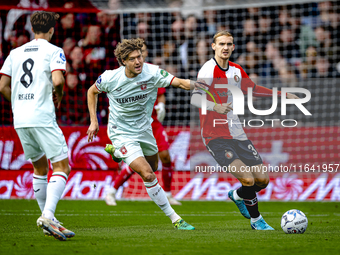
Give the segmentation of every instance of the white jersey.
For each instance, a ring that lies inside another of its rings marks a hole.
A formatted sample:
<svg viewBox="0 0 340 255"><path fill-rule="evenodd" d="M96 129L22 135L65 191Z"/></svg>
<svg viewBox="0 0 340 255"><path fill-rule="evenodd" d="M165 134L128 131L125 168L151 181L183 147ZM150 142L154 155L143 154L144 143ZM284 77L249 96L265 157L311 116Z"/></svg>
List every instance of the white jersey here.
<svg viewBox="0 0 340 255"><path fill-rule="evenodd" d="M66 59L63 50L43 39L35 39L11 51L4 64L0 72L2 74L11 77L11 96L14 124L14 128L29 127L52 127L56 119L55 113L55 109L52 97L53 84L52 81L52 72L57 70L66 71Z"/></svg>
<svg viewBox="0 0 340 255"><path fill-rule="evenodd" d="M117 69L105 71L96 81L95 85L99 92L106 92L109 99L109 130L115 134L137 134L151 128L151 124L153 120L151 116L154 104L157 97L157 88L169 86L174 78L174 76L155 65L144 63L142 73L133 78L127 78L125 74L125 65Z"/></svg>

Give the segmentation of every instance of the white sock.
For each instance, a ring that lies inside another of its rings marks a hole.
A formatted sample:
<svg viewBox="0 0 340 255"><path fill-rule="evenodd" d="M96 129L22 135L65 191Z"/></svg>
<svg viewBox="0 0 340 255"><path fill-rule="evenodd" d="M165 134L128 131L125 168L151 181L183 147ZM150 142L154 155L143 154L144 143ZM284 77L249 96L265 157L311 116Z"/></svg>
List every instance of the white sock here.
<svg viewBox="0 0 340 255"><path fill-rule="evenodd" d="M251 218L251 222L253 223L257 221L262 218L261 214L256 218Z"/></svg>
<svg viewBox="0 0 340 255"><path fill-rule="evenodd" d="M168 197L172 197L172 195L171 191L167 191L169 192L165 192L166 196Z"/></svg>
<svg viewBox="0 0 340 255"><path fill-rule="evenodd" d="M67 175L65 173L61 172L56 172L52 174L52 175L47 186L47 191L46 202L45 207L43 213L44 217L51 219L55 216L54 215L56 208L57 204L59 201L64 191L67 179Z"/></svg>
<svg viewBox="0 0 340 255"><path fill-rule="evenodd" d="M182 218L175 212L173 214L169 216L169 217L172 222L173 223L174 223L180 219Z"/></svg>
<svg viewBox="0 0 340 255"><path fill-rule="evenodd" d="M115 188L110 188L107 193L108 194L110 194L115 195L117 191Z"/></svg>
<svg viewBox="0 0 340 255"><path fill-rule="evenodd" d="M48 183L47 180L47 175L42 176L40 175L33 174L33 186L34 194L39 206L40 209L42 213L43 211L45 206L46 198L46 192Z"/></svg>
<svg viewBox="0 0 340 255"><path fill-rule="evenodd" d="M159 184L157 178L152 182L144 182L147 192L152 200L156 203L167 216L173 221L173 218L177 218L176 215L178 216L170 205L165 193L163 189Z"/></svg>
<svg viewBox="0 0 340 255"><path fill-rule="evenodd" d="M233 193L233 198L236 200L244 200L240 197L238 196L240 195L238 195L236 190L234 190Z"/></svg>

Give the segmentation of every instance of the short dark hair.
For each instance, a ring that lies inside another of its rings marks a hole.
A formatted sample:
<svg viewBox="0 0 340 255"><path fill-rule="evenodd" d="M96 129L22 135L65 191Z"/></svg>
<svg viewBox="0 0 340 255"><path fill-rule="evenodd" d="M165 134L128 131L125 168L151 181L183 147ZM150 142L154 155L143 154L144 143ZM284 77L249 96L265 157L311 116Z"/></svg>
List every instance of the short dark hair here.
<svg viewBox="0 0 340 255"><path fill-rule="evenodd" d="M56 20L59 18L59 14L53 12L39 11L38 11L33 13L30 20L31 20L31 24L33 29L33 32L36 34L43 33L47 33L52 26L53 28L56 24Z"/></svg>

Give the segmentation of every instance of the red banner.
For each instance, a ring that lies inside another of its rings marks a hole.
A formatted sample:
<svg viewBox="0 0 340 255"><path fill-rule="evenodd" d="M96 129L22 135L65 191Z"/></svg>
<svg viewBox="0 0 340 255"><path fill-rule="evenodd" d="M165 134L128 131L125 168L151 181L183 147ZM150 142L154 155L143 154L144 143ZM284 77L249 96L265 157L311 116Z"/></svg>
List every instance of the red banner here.
<svg viewBox="0 0 340 255"><path fill-rule="evenodd" d="M340 173L316 173L312 174L290 173L282 173L271 177L271 181L266 189L258 194L259 199L264 201L273 200L294 201L315 200L320 201L324 200L335 201L340 201ZM215 174L210 175L209 178L203 178L201 174L196 174L186 171L178 171L174 173L172 188L172 192L176 199L183 200L211 200L224 201L228 199L227 194L229 190L238 188L241 184L229 174L227 178L220 178ZM64 194L64 198L75 199L103 199L109 188L113 186L116 171L97 171L85 170L83 171L72 171L67 182ZM27 171L23 170L13 171L0 170L0 199L20 198L33 199L34 195L32 184L32 171ZM117 199L149 199L141 178L136 173L117 191ZM157 176L162 186L162 180L160 172L156 172Z"/></svg>
<svg viewBox="0 0 340 255"><path fill-rule="evenodd" d="M302 127L298 128L250 128L246 129L247 136L253 143L260 154L265 164L275 167L283 165L289 166L297 171L306 166L322 169L324 167L328 168L329 164L339 164L340 152L340 145L339 141L340 133L340 127ZM111 143L106 134L106 127L101 127L97 136L92 143L88 143L86 132L88 127L61 127L63 132L69 149L69 155L70 165L72 169L83 170L87 169L98 170L117 170L118 166L103 149L107 143ZM168 127L166 130L168 135L170 147L169 151L176 170L194 170L192 166L201 164L210 165L213 160L203 143L199 135L199 130L191 130L185 127ZM17 170L31 170L32 166L30 162L25 159L20 141L13 127L0 127L0 169ZM190 168L190 159L192 165Z"/></svg>
<svg viewBox="0 0 340 255"><path fill-rule="evenodd" d="M298 128L248 128L246 132L260 154L270 174L271 181L267 189L259 194L260 199L265 200L277 199L282 200L325 200L339 201L340 191L339 178L340 166L339 168L340 148L339 137L340 127L300 127ZM213 166L213 159L201 141L198 130L192 130L188 128L168 127L166 130L168 134L170 146L169 151L176 170L174 174L173 184L173 194L179 199L190 199L223 200L227 199L227 191L240 185L236 179L232 178L231 174L217 175L216 170L208 172L199 168L197 172L196 166ZM101 199L112 184L117 173L118 166L103 149L110 141L107 136L105 127L101 127L97 136L92 144L87 142L86 127L62 127L69 150L69 159L72 171L68 181L65 193L65 197L73 199ZM13 127L0 127L0 170L0 194L0 198L32 198L32 164L25 160L20 141ZM144 186L137 174L130 179L118 193L118 198L133 199L148 199ZM162 179L158 172L158 180Z"/></svg>

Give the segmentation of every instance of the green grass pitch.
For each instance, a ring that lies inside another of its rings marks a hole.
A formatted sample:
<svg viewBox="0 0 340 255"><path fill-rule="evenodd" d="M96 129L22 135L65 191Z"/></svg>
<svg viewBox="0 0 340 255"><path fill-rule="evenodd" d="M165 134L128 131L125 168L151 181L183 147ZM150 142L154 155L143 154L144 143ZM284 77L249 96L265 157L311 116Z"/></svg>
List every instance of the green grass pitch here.
<svg viewBox="0 0 340 255"><path fill-rule="evenodd" d="M44 236L41 229L36 227L36 221L39 216L38 206L35 200L0 200L0 254L56 254L60 255L75 254L191 254L249 254L253 255L278 254L340 254L340 203L330 202L260 202L259 207L266 221L277 230L273 231L256 231L251 229L249 221L241 216L232 202L212 202L184 201L182 206L173 207L185 220L196 227L196 231L180 231L173 229L171 222L153 202L118 201L118 207L109 207L102 201L81 201L61 200L58 205L56 216L65 226L76 233L75 237L63 242ZM307 230L303 235L289 235L284 233L280 226L280 220L283 213L290 209L298 209L306 213L309 223Z"/></svg>

